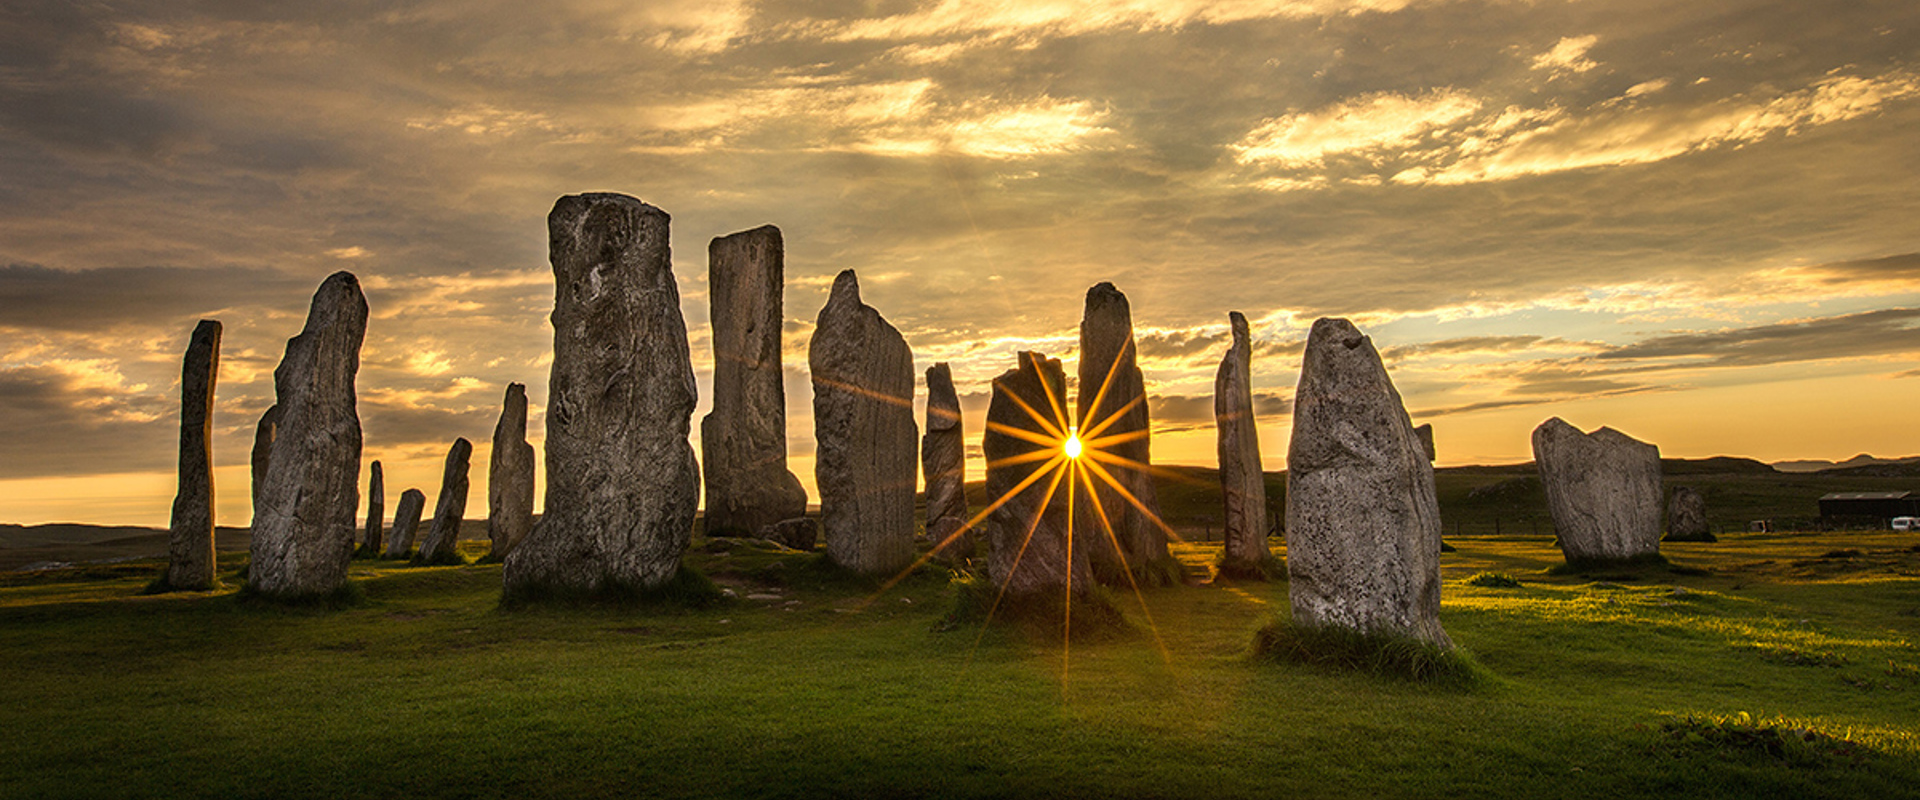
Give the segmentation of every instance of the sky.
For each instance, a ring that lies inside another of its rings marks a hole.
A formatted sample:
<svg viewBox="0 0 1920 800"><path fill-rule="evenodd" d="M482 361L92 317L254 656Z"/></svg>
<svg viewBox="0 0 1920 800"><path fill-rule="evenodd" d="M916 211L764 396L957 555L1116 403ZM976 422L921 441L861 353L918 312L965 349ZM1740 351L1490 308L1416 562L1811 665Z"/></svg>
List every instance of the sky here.
<svg viewBox="0 0 1920 800"><path fill-rule="evenodd" d="M691 429L712 404L705 243L770 222L786 240L785 339L790 465L811 491L813 449L806 341L835 273L855 268L866 300L903 332L920 367L950 362L976 455L990 380L1029 348L1073 363L1085 290L1109 280L1130 297L1161 463L1213 465L1212 383L1235 309L1251 320L1264 463L1282 470L1304 333L1319 316L1349 317L1374 339L1415 422L1433 422L1441 466L1528 461L1530 430L1553 415L1588 430L1605 424L1660 446L1666 457L1745 456L1769 460L1920 454L1920 3L1632 0L1169 0L900 0L251 3L247 2L11 0L0 8L0 522L167 523L177 455L180 358L198 318L225 324L214 426L218 521L247 523L247 460L255 421L272 401L271 373L322 279L341 268L359 275L373 311L357 381L367 460L383 460L389 504L408 486L435 495L444 454L459 435L476 444L469 517L483 517L489 440L507 382L526 383L539 448L553 333L544 217L562 194L617 190L666 209L701 401Z"/></svg>

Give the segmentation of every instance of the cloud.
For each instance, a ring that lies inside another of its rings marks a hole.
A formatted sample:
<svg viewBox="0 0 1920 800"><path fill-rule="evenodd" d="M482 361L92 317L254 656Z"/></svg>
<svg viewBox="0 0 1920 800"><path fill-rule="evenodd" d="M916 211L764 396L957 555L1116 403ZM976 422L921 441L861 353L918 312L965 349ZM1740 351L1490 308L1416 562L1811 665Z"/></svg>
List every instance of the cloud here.
<svg viewBox="0 0 1920 800"><path fill-rule="evenodd" d="M113 472L164 470L174 463L178 423L169 418L178 407L144 385L128 385L112 363L91 361L0 367L0 439L15 457L0 458L0 478L53 477Z"/></svg>
<svg viewBox="0 0 1920 800"><path fill-rule="evenodd" d="M1598 361L1666 359L1693 366L1741 367L1823 360L1920 354L1920 308L1892 308L1839 316L1786 322L1722 331L1660 335L1594 355Z"/></svg>
<svg viewBox="0 0 1920 800"><path fill-rule="evenodd" d="M1551 49L1534 57L1530 63L1532 69L1558 73L1576 73L1585 72L1600 65L1585 56L1598 41L1598 37L1593 35L1574 37L1562 37Z"/></svg>
<svg viewBox="0 0 1920 800"><path fill-rule="evenodd" d="M311 291L306 282L271 270L235 268L198 268L158 267L58 270L31 264L0 265L0 327L68 331L90 331L121 324L148 325L176 324L189 318L217 316L222 310L243 306L283 306Z"/></svg>

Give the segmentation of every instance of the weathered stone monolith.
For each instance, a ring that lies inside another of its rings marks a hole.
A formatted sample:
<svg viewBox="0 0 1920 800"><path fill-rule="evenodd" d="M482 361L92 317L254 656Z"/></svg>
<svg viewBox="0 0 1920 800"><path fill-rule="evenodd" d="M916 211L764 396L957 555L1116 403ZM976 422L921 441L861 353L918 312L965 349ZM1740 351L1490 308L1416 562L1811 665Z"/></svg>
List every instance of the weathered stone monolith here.
<svg viewBox="0 0 1920 800"><path fill-rule="evenodd" d="M549 215L550 259L555 275L554 344L546 422L546 496L543 515L528 536L505 557L504 582L509 595L645 591L659 588L674 579L691 538L701 476L688 438L696 394L687 336L671 261L668 213L631 197L607 192L561 197Z"/></svg>
<svg viewBox="0 0 1920 800"><path fill-rule="evenodd" d="M528 405L524 384L510 383L506 390L502 412L493 434L489 468L488 507L488 529L491 559L504 559L525 537L533 525L533 505L535 486L535 452L526 439Z"/></svg>
<svg viewBox="0 0 1920 800"><path fill-rule="evenodd" d="M360 553L367 556L378 557L382 551L384 524L384 480L382 463L378 460L370 462L370 474L368 496L368 508Z"/></svg>
<svg viewBox="0 0 1920 800"><path fill-rule="evenodd" d="M183 360L177 494L172 507L170 526L169 565L163 580L167 588L179 590L200 590L214 587L216 576L210 431L218 369L222 324L215 320L200 320L193 332Z"/></svg>
<svg viewBox="0 0 1920 800"><path fill-rule="evenodd" d="M1666 541L1703 542L1714 542L1718 539L1713 534L1706 515L1706 504L1703 496L1691 487L1681 486L1673 489L1668 508Z"/></svg>
<svg viewBox="0 0 1920 800"><path fill-rule="evenodd" d="M259 517L260 494L266 475L270 460L281 409L277 404L268 408L257 422L254 443L250 454L251 482L250 492L255 517Z"/></svg>
<svg viewBox="0 0 1920 800"><path fill-rule="evenodd" d="M1661 529L1661 469L1658 448L1605 426L1588 435L1556 417L1543 422L1532 434L1533 451L1564 557L1570 563L1622 561L1658 555Z"/></svg>
<svg viewBox="0 0 1920 800"><path fill-rule="evenodd" d="M1397 392L1369 338L1344 319L1318 319L1309 334L1296 393L1288 465L1286 527L1289 592L1295 622L1312 626L1337 626L1369 634L1412 637L1442 646L1452 646L1440 623L1440 522L1432 469Z"/></svg>
<svg viewBox="0 0 1920 800"><path fill-rule="evenodd" d="M925 528L929 538L938 549L937 557L956 562L971 558L975 551L972 531L963 529L969 517L964 490L965 448L960 405L948 363L940 361L925 371L928 394L926 413L926 430L920 445L921 462L925 488L926 520Z"/></svg>
<svg viewBox="0 0 1920 800"><path fill-rule="evenodd" d="M1075 420L1082 439L1107 440L1098 449L1127 463L1095 462L1127 491L1123 494L1098 477L1091 478L1095 496L1105 512L1104 519L1096 513L1075 516L1076 547L1087 550L1095 578L1110 585L1127 586L1129 569L1135 581L1149 586L1177 581L1181 569L1171 555L1151 470L1148 405L1141 371L1137 366L1129 300L1110 283L1102 282L1087 291L1081 331Z"/></svg>
<svg viewBox="0 0 1920 800"><path fill-rule="evenodd" d="M902 335L874 309L861 302L856 275L850 268L837 275L828 301L819 314L809 349L816 436L816 475L821 503L821 520L828 558L841 566L866 575L892 575L914 561L913 525L918 433L913 417L913 357Z"/></svg>
<svg viewBox="0 0 1920 800"><path fill-rule="evenodd" d="M396 506L394 521L387 537L385 557L391 559L404 559L409 558L413 549L424 507L425 499L424 494L417 489L407 489L402 494Z"/></svg>
<svg viewBox="0 0 1920 800"><path fill-rule="evenodd" d="M454 441L446 458L442 482L428 534L417 560L426 563L456 563L461 560L457 548L470 486L469 476L472 444L462 436Z"/></svg>
<svg viewBox="0 0 1920 800"><path fill-rule="evenodd" d="M709 247L709 288L714 357L713 409L702 421L702 452L706 491L705 529L710 534L748 535L776 522L805 515L807 496L799 480L786 468L787 440L782 352L784 257L782 234L776 226L768 225L712 240Z"/></svg>
<svg viewBox="0 0 1920 800"><path fill-rule="evenodd" d="M1433 428L1430 422L1416 427L1414 430L1428 461L1432 462L1436 460L1437 453L1433 437Z"/></svg>
<svg viewBox="0 0 1920 800"><path fill-rule="evenodd" d="M1054 418L1043 424L1029 410L1048 418L1054 401L1064 397L1064 372L1059 361L1034 352L1021 352L1017 368L994 379L982 447L987 466L986 489L989 496L1008 500L987 515L988 577L1003 595L1002 606L1017 614L1023 607L1049 614L1068 593L1082 599L1092 592L1093 582L1086 548L1072 546L1069 513L1069 481L1059 476L1066 467L1034 456L1035 452L1060 448L1033 439L1057 439L1058 434L1047 427L1059 425ZM1027 432L1029 436L1008 433L1009 429ZM1036 471L1044 472L1028 484Z"/></svg>
<svg viewBox="0 0 1920 800"><path fill-rule="evenodd" d="M254 520L248 583L250 590L266 596L285 598L328 594L344 586L354 546L362 436L356 408L355 381L369 310L356 277L342 270L326 279L314 296L304 330L288 342L284 358L274 373L279 416Z"/></svg>
<svg viewBox="0 0 1920 800"><path fill-rule="evenodd" d="M776 542L793 549L805 551L810 551L814 549L818 536L819 526L817 520L809 517L798 517L763 526L756 534L756 538Z"/></svg>
<svg viewBox="0 0 1920 800"><path fill-rule="evenodd" d="M1218 571L1227 577L1261 578L1278 577L1281 566L1270 549L1267 497L1254 410L1250 370L1251 347L1249 326L1243 314L1230 311L1232 342L1216 373L1214 404L1216 419L1218 464L1223 496L1223 552Z"/></svg>

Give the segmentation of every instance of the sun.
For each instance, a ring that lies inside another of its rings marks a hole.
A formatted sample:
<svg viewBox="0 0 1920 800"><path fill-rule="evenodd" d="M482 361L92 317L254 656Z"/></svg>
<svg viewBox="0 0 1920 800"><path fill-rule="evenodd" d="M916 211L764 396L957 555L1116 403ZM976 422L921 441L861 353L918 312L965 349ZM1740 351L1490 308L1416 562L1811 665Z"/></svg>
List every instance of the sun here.
<svg viewBox="0 0 1920 800"><path fill-rule="evenodd" d="M1081 457L1083 450L1083 445L1078 435L1076 428L1069 428L1069 435L1063 446L1064 453L1068 459L1077 459Z"/></svg>

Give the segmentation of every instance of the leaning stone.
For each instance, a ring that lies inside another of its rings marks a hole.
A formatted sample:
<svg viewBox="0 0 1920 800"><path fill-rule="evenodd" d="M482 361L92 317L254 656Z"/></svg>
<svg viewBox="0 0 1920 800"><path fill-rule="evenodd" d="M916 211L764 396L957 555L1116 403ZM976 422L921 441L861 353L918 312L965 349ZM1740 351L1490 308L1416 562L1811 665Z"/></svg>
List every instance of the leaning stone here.
<svg viewBox="0 0 1920 800"><path fill-rule="evenodd" d="M417 489L407 489L402 494L396 507L393 525L387 536L385 557L391 559L407 559L413 550L424 506L425 498L423 493Z"/></svg>
<svg viewBox="0 0 1920 800"><path fill-rule="evenodd" d="M355 380L369 312L357 278L344 270L329 277L315 293L304 330L290 341L274 376L278 419L254 519L248 589L266 596L286 598L329 594L344 587L354 545L362 435L356 408Z"/></svg>
<svg viewBox="0 0 1920 800"><path fill-rule="evenodd" d="M968 516L964 487L965 455L961 409L948 364L940 361L925 371L928 394L926 413L926 430L920 445L921 462L925 485L925 528L936 549L936 554L943 559L958 562L971 558L975 551L972 532L965 529Z"/></svg>
<svg viewBox="0 0 1920 800"><path fill-rule="evenodd" d="M808 517L796 517L762 527L756 534L756 538L776 542L794 550L809 551L814 549L818 536L819 526L817 521Z"/></svg>
<svg viewBox="0 0 1920 800"><path fill-rule="evenodd" d="M1290 599L1295 622L1311 626L1336 626L1371 635L1407 636L1447 648L1452 643L1440 624L1440 522L1432 470L1399 395L1370 340L1345 319L1318 319L1310 331L1296 394L1288 462L1286 528Z"/></svg>
<svg viewBox="0 0 1920 800"><path fill-rule="evenodd" d="M1706 514L1706 506L1703 496L1691 487L1680 486L1672 491L1668 508L1666 541L1709 542L1717 541L1711 530Z"/></svg>
<svg viewBox="0 0 1920 800"><path fill-rule="evenodd" d="M1111 439L1096 449L1126 462L1088 461L1094 498L1105 512L1075 515L1076 548L1087 550L1095 578L1108 585L1123 586L1133 581L1154 586L1177 581L1181 569L1171 555L1151 469L1148 411L1142 372L1137 365L1129 301L1110 283L1103 282L1088 290L1081 324L1076 411L1077 427L1083 440ZM1125 490L1113 489L1099 474L1102 470Z"/></svg>
<svg viewBox="0 0 1920 800"><path fill-rule="evenodd" d="M780 229L769 225L712 240L709 247L709 292L714 358L713 409L702 421L702 449L706 494L705 520L708 532L735 530L743 535L780 521L805 515L807 495L799 480L787 468L787 439L782 351L784 264Z"/></svg>
<svg viewBox="0 0 1920 800"><path fill-rule="evenodd" d="M1532 434L1533 448L1550 512L1561 543L1563 554L1569 563L1623 561L1658 555L1661 529L1661 469L1658 448L1606 427L1587 435L1556 417L1541 424Z"/></svg>
<svg viewBox="0 0 1920 800"><path fill-rule="evenodd" d="M507 555L503 572L506 593L525 597L551 591L592 594L657 589L678 575L697 511L701 476L688 437L697 394L671 256L668 213L623 194L594 193L559 198L548 217L550 260L555 274L554 343L546 421L546 500L543 515L526 538Z"/></svg>
<svg viewBox="0 0 1920 800"><path fill-rule="evenodd" d="M525 538L533 524L535 456L533 448L526 440L528 406L524 384L510 383L507 388L502 411L494 432L489 468L488 509L488 532L490 543L490 558L502 559Z"/></svg>
<svg viewBox="0 0 1920 800"><path fill-rule="evenodd" d="M213 503L214 492L211 461L211 427L222 327L217 320L200 320L193 332L183 360L177 494L172 509L170 528L169 565L163 580L168 588L182 590L212 589L216 581Z"/></svg>
<svg viewBox="0 0 1920 800"><path fill-rule="evenodd" d="M383 468L380 460L373 460L370 465L370 473L368 510L364 530L364 539L359 552L365 555L377 557L381 554L384 525L384 485Z"/></svg>
<svg viewBox="0 0 1920 800"><path fill-rule="evenodd" d="M442 482L428 536L417 559L426 563L454 563L459 561L458 543L470 486L469 476L472 444L463 437L455 440L446 458Z"/></svg>
<svg viewBox="0 0 1920 800"><path fill-rule="evenodd" d="M1268 543L1269 524L1265 481L1254 412L1250 370L1251 347L1249 327L1244 315L1230 311L1232 342L1217 371L1214 396L1219 474L1223 498L1224 546L1219 572L1229 577L1264 578L1277 576L1281 568Z"/></svg>
<svg viewBox="0 0 1920 800"><path fill-rule="evenodd" d="M917 468L917 432L913 417L913 357L902 335L875 310L861 301L855 272L849 269L837 275L828 301L819 314L809 349L816 436L816 477L821 499L821 521L829 560L860 574L886 576L908 567L914 560L914 499Z"/></svg>
<svg viewBox="0 0 1920 800"><path fill-rule="evenodd" d="M988 575L1004 599L1001 604L1015 615L1026 612L1053 613L1054 603L1066 597L1085 598L1092 594L1093 582L1086 549L1070 544L1069 484L1062 476L1066 465L1048 458L1035 458L1036 452L1060 448L1033 439L1059 440L1058 421L1051 419L1042 424L1029 410L1048 418L1051 399L1064 397L1064 372L1059 361L1034 352L1021 352L1017 369L1006 372L994 380L982 445L987 466L986 487L989 496L1006 500L987 515Z"/></svg>

